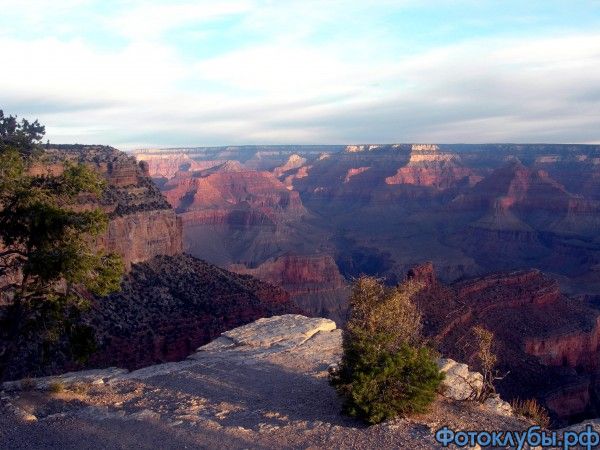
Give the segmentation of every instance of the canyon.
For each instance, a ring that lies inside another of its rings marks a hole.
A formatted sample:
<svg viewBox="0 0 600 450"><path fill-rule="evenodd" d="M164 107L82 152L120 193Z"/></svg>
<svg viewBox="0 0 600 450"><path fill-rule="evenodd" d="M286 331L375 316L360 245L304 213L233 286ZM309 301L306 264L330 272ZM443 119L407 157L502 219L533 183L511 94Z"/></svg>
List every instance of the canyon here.
<svg viewBox="0 0 600 450"><path fill-rule="evenodd" d="M543 401L558 422L566 423L598 415L598 307L600 292L600 184L600 145L511 144L466 145L418 144L395 145L223 147L136 151L138 161L154 161L150 174L182 218L184 248L192 254L239 273L250 274L286 289L295 303L312 315L328 317L342 325L345 319L348 283L362 273L384 278L390 286L404 281L407 271L426 285L420 300L427 331L443 353L462 361L473 362L473 349L463 345L474 325L483 324L495 333L503 373L510 373L498 383L501 393L508 398L537 398Z"/></svg>
<svg viewBox="0 0 600 450"><path fill-rule="evenodd" d="M505 272L452 283L443 283L437 280L433 264L427 262L412 269L406 277L421 283L422 289L415 299L423 315L426 334L443 354L476 366L476 349L473 326L482 325L494 333L495 349L499 359L497 389L504 398L539 398L547 406L556 423L567 423L597 416L599 411L597 378L600 358L598 340L600 333L600 305L596 299L584 296L565 296L556 280L535 269Z"/></svg>
<svg viewBox="0 0 600 450"><path fill-rule="evenodd" d="M598 202L595 187L598 148L591 146L510 146L445 148L435 145L347 146L341 147L235 148L170 152L139 153L134 157L105 146L59 146L47 150L45 163L32 167L33 174L56 173L68 159L90 165L107 179L108 189L100 199L83 199L81 207L101 207L110 217L108 229L96 244L123 257L127 271L119 292L102 299L83 294L93 306L82 318L94 330L98 346L86 364L74 362L60 345L42 357L34 344L8 373L10 378L113 365L131 369L182 359L223 332L265 316L301 312L345 323L351 278L364 273L384 278L390 286L412 277L424 286L417 298L428 338L446 356L475 365L471 329L482 324L494 332L502 377L497 388L506 399L538 397L548 408L557 424L598 416L600 387L597 381L600 339L600 296L598 290ZM582 174L576 184L569 177L579 169Z"/></svg>
<svg viewBox="0 0 600 450"><path fill-rule="evenodd" d="M283 287L303 310L315 315L323 315L343 322L345 313L344 302L347 295L347 284L341 274L329 248L322 247L327 236L313 225L314 219L304 206L298 192L281 180L289 170L299 169L307 160L292 155L273 171L247 168L246 164L256 167L269 167L267 154L256 156L257 163L232 160L221 161L227 155L216 155L214 160L196 161L188 156L176 155L174 160L164 159L162 163L158 155L150 154L142 162L148 162L150 174L157 182L166 198L182 220L184 247L190 254L241 274L250 274L260 279Z"/></svg>
<svg viewBox="0 0 600 450"><path fill-rule="evenodd" d="M152 164L150 174L184 221L184 249L221 266L243 271L252 270L266 277L270 270L256 268L281 257L302 256L308 265L320 258L321 265L330 256L345 280L362 273L384 276L390 284L400 281L409 268L426 260L434 261L440 279L450 281L497 271L534 268L556 275L564 292L579 294L600 294L600 244L597 231L600 227L600 146L491 144L487 145L398 144L390 145L320 146L259 146L194 148L134 151L137 159ZM327 291L334 287L324 279Z"/></svg>

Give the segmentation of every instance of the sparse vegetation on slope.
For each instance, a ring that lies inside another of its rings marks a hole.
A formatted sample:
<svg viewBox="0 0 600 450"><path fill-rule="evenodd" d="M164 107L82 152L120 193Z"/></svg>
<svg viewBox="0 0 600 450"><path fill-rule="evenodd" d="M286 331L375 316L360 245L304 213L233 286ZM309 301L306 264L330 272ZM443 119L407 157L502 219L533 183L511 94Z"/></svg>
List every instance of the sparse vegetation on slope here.
<svg viewBox="0 0 600 450"><path fill-rule="evenodd" d="M534 399L522 400L516 399L511 402L511 406L516 415L526 417L538 425L543 428L549 428L551 421L547 410Z"/></svg>
<svg viewBox="0 0 600 450"><path fill-rule="evenodd" d="M498 360L497 355L493 352L494 334L489 330L481 326L475 326L472 330L475 337L475 343L477 347L476 356L480 370L483 376L483 385L477 397L478 401L483 402L496 394L495 381L503 378L498 376L498 372L496 366Z"/></svg>
<svg viewBox="0 0 600 450"><path fill-rule="evenodd" d="M163 255L133 266L131 271L124 277L121 291L96 301L93 309L86 316L86 320L97 330L99 349L92 359L93 364L101 366L115 366L133 369L160 362L182 360L199 346L207 343L222 332L264 317L280 314L301 312L289 300L289 296L285 291L246 275L238 275L187 255L168 256Z"/></svg>

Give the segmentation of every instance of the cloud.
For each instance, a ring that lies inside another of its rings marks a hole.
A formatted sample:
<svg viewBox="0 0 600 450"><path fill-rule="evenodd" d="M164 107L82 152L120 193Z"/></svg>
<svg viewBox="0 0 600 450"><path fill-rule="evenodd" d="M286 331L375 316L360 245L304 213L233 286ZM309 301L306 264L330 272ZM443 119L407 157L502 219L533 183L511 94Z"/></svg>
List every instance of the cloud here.
<svg viewBox="0 0 600 450"><path fill-rule="evenodd" d="M172 3L154 4L148 2L140 3L136 6L124 11L108 21L110 28L115 32L134 40L159 39L164 33L190 23L200 24L220 18L244 13L249 11L252 5L251 1L231 1L225 2L203 1L189 1Z"/></svg>
<svg viewBox="0 0 600 450"><path fill-rule="evenodd" d="M345 2L262 2L249 0L228 2L126 3L105 16L98 14L90 26L107 33L107 39L118 35L124 40L110 46L96 35L34 36L26 38L9 33L0 42L0 52L11 65L0 73L0 106L10 113L37 117L47 125L48 137L56 142L106 143L122 147L264 143L328 143L417 141L460 142L509 141L600 142L600 50L600 32L582 30L520 36L471 36L407 50L407 34L396 36L394 26L380 10L391 11L413 2L379 2L379 11L361 5L344 8ZM39 13L40 0L15 4L12 13L29 23L48 25ZM184 49L169 39L190 25L200 39ZM93 1L69 0L78 14L89 13ZM236 18L235 25L223 29L222 20ZM218 47L227 36L235 40L231 46ZM216 46L213 52L204 52L202 46ZM59 22L66 27L73 24L64 17Z"/></svg>

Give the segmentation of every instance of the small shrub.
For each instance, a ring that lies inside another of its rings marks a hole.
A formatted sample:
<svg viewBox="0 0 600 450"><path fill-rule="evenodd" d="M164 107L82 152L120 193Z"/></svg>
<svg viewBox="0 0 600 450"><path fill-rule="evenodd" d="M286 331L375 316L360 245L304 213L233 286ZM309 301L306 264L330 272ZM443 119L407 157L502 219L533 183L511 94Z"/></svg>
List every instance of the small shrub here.
<svg viewBox="0 0 600 450"><path fill-rule="evenodd" d="M338 384L347 395L344 410L349 415L363 419L368 423L373 424L402 415L423 412L435 398L437 389L443 377L438 368L428 349L424 348L416 348L405 344L395 353L386 353L382 354L377 364L363 366L354 370L353 379L349 385Z"/></svg>
<svg viewBox="0 0 600 450"><path fill-rule="evenodd" d="M515 398L511 403L514 413L529 419L542 428L549 428L551 421L546 409L542 406L534 399L520 400Z"/></svg>
<svg viewBox="0 0 600 450"><path fill-rule="evenodd" d="M350 316L343 338L343 355L340 366L330 372L330 382L344 399L344 411L351 416L358 417L372 424L401 415L423 412L434 399L443 375L438 369L433 351L422 345L420 314L412 300L412 296L418 291L419 286L413 283L407 283L394 289L385 288L378 279L370 277L361 277L355 282L350 300Z"/></svg>
<svg viewBox="0 0 600 450"><path fill-rule="evenodd" d="M489 330L481 326L475 326L472 330L474 334L477 348L476 357L478 361L480 370L483 376L483 385L476 399L482 403L496 393L494 382L504 377L499 377L496 369L497 357L492 349L494 341L494 334Z"/></svg>
<svg viewBox="0 0 600 450"><path fill-rule="evenodd" d="M65 387L65 386L63 382L59 380L55 380L50 383L49 387L49 391L52 393L56 394L64 391Z"/></svg>

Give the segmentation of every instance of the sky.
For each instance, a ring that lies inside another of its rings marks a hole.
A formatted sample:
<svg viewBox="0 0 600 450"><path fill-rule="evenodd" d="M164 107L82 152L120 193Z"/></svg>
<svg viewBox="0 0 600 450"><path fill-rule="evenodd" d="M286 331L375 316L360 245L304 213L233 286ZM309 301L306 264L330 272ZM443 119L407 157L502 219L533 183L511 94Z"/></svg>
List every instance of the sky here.
<svg viewBox="0 0 600 450"><path fill-rule="evenodd" d="M122 149L187 146L253 144L333 144L421 142L452 143L517 142L600 143L600 1L371 0L367 1L307 0L185 0L0 0L0 108L6 113L39 120L47 127L47 138L54 143L110 144Z"/></svg>

